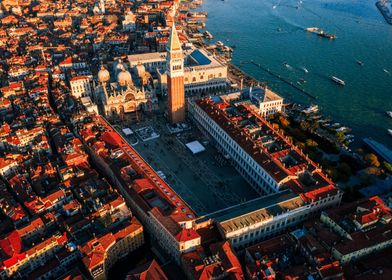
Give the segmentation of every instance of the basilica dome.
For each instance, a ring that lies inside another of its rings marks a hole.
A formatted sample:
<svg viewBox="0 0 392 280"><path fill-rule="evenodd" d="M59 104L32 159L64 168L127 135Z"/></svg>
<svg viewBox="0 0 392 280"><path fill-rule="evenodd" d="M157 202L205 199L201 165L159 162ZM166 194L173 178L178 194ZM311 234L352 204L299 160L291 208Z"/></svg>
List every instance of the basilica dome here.
<svg viewBox="0 0 392 280"><path fill-rule="evenodd" d="M123 69L117 76L117 82L118 82L120 86L132 85L133 84L131 75L127 70Z"/></svg>
<svg viewBox="0 0 392 280"><path fill-rule="evenodd" d="M98 73L98 78L99 82L103 83L109 81L110 79L110 74L108 70L103 66L101 66L101 68L99 72Z"/></svg>

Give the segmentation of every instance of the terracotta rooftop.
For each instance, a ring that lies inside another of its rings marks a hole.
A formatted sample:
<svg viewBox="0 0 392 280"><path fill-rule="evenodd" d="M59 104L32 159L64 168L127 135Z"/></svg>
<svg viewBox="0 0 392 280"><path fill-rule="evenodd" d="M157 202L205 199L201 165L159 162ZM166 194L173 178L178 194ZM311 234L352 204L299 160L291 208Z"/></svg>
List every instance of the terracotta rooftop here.
<svg viewBox="0 0 392 280"><path fill-rule="evenodd" d="M289 188L298 194L302 194L304 199L313 200L328 194L335 194L337 190L334 184L321 170L316 163L312 161L298 148L294 145L282 134L272 127L270 123L251 110L248 105L232 102L230 103L219 97L201 99L195 103L260 165L278 184L280 188Z"/></svg>

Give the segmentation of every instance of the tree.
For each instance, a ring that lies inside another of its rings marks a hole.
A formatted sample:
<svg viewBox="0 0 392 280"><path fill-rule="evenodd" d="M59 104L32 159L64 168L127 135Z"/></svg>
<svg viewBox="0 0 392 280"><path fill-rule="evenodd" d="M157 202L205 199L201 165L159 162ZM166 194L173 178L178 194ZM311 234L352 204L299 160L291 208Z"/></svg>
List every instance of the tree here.
<svg viewBox="0 0 392 280"><path fill-rule="evenodd" d="M317 142L311 139L307 139L306 142L306 146L311 149L313 150L317 148L318 144Z"/></svg>
<svg viewBox="0 0 392 280"><path fill-rule="evenodd" d="M302 131L297 128L294 128L289 131L289 132L293 137L294 138L299 141L304 142L306 141L306 136Z"/></svg>
<svg viewBox="0 0 392 280"><path fill-rule="evenodd" d="M348 164L344 162L343 162L339 165L338 169L339 175L339 180L344 182L348 180L351 177L352 173L351 167Z"/></svg>
<svg viewBox="0 0 392 280"><path fill-rule="evenodd" d="M299 141L295 143L296 146L302 150L305 148L305 144L303 142L299 142Z"/></svg>
<svg viewBox="0 0 392 280"><path fill-rule="evenodd" d="M392 173L392 165L389 163L385 161L383 162L383 166L388 173Z"/></svg>
<svg viewBox="0 0 392 280"><path fill-rule="evenodd" d="M280 116L279 119L279 121L282 126L283 128L284 126L284 128L289 126L290 124L289 120L286 118L282 116Z"/></svg>
<svg viewBox="0 0 392 280"><path fill-rule="evenodd" d="M304 131L306 131L310 129L311 125L308 121L301 121L300 124L300 128Z"/></svg>
<svg viewBox="0 0 392 280"><path fill-rule="evenodd" d="M372 153L369 153L365 155L365 160L369 166L379 167L380 165L380 163L376 155Z"/></svg>
<svg viewBox="0 0 392 280"><path fill-rule="evenodd" d="M343 143L346 139L346 137L344 133L342 132L336 132L336 134L335 134L339 142Z"/></svg>

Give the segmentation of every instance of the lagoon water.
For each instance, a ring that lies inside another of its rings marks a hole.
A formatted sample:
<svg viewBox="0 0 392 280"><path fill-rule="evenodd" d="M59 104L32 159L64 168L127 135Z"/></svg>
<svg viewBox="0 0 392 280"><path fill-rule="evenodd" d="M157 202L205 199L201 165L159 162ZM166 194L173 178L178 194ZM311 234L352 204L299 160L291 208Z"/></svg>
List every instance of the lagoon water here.
<svg viewBox="0 0 392 280"><path fill-rule="evenodd" d="M375 0L247 0L205 0L201 10L208 12L207 28L215 37L213 41L220 40L229 46L236 45L232 63L238 66L243 62L251 60L277 73L295 83L302 77L307 81L302 87L313 95L317 96L317 100L312 100L293 88L283 83L252 64L243 64L242 69L261 81L266 81L271 88L275 90L291 102L317 103L323 114L344 125L351 127L356 138L356 145L361 144L361 138L370 137L392 148L392 137L388 135L387 128L392 128L392 119L387 117L384 111L392 111L392 26L386 23L375 5ZM305 31L305 27L319 27L327 32L336 34L337 40L329 40ZM331 74L346 81L346 86L342 87L330 80ZM356 60L361 60L365 64L361 67ZM306 67L310 72L306 74L301 68ZM291 67L282 66L284 62L288 63ZM391 74L385 73L383 69L389 70Z"/></svg>

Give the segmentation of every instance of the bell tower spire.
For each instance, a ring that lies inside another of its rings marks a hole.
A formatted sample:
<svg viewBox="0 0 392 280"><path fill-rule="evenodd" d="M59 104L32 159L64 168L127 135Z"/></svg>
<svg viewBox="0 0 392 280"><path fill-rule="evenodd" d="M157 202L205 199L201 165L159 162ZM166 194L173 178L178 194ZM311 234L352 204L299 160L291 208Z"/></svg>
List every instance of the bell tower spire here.
<svg viewBox="0 0 392 280"><path fill-rule="evenodd" d="M167 46L167 74L168 96L168 114L170 122L173 123L183 122L185 119L185 101L184 78L184 60L183 53L181 45L176 28L174 23L173 23L169 39Z"/></svg>

